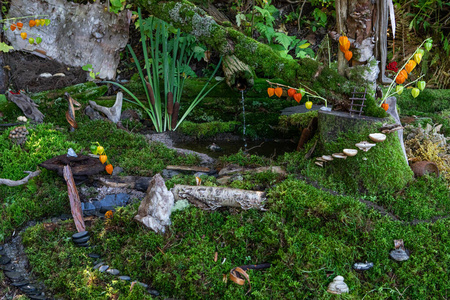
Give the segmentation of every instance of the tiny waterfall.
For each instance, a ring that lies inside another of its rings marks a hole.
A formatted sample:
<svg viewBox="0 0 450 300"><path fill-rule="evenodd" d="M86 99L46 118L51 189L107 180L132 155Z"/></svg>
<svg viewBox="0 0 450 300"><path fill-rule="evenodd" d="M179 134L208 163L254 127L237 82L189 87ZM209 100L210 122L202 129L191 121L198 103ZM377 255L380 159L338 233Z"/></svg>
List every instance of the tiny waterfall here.
<svg viewBox="0 0 450 300"><path fill-rule="evenodd" d="M242 97L241 99L243 111L243 133L244 151L248 150L247 149L246 132L246 127L245 110L245 105L244 90L241 90Z"/></svg>

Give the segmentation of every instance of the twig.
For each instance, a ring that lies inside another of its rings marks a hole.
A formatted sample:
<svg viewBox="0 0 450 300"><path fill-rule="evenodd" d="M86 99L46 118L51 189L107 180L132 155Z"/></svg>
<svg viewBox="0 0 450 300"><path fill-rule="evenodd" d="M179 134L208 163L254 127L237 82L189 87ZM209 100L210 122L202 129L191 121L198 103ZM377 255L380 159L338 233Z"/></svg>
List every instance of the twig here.
<svg viewBox="0 0 450 300"><path fill-rule="evenodd" d="M28 173L29 175L22 179L17 181L10 180L8 179L4 179L0 178L0 185L4 184L8 186L17 186L22 185L26 183L32 178L38 176L41 172L42 171L38 170L34 172L28 171L24 171L24 173Z"/></svg>

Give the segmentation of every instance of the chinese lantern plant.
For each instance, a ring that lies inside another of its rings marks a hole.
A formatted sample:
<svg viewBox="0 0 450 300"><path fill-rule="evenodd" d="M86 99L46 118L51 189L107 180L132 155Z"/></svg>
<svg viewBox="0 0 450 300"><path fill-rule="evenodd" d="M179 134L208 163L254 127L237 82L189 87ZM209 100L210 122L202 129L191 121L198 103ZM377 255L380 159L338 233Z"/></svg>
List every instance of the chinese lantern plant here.
<svg viewBox="0 0 450 300"><path fill-rule="evenodd" d="M425 75L421 75L421 76L415 80L403 86L403 84L408 78L413 69L421 62L424 52L425 51L421 48L424 44L427 51L431 50L432 42L431 38L426 38L411 56L407 59L405 64L398 71L395 76L393 81L389 86L382 100L379 105L386 109L382 104L386 104L386 99L396 94L400 95L405 88L417 82L417 87L412 89L411 92L414 98L415 98L419 95L420 91L424 89L426 84L425 81L419 81ZM395 82L397 84L394 91L394 86Z"/></svg>
<svg viewBox="0 0 450 300"><path fill-rule="evenodd" d="M105 169L107 173L111 175L113 171L113 167L111 163L109 161L104 148L105 147L101 146L98 142L94 142L90 147L91 152L95 155L99 155L99 159L102 164L104 164L106 163Z"/></svg>
<svg viewBox="0 0 450 300"><path fill-rule="evenodd" d="M289 97L293 98L297 103L300 103L303 97L303 96L307 95L307 97L322 99L325 103L325 107L327 107L327 100L324 98L318 95L318 93L311 89L305 86L304 88L296 88L289 86L281 84L274 83L267 80L270 85L276 85L276 88L269 87L267 91L270 98L275 94L279 97L281 97L283 93L283 87L287 89L288 98ZM312 103L309 99L305 102L305 106L308 110L312 108Z"/></svg>

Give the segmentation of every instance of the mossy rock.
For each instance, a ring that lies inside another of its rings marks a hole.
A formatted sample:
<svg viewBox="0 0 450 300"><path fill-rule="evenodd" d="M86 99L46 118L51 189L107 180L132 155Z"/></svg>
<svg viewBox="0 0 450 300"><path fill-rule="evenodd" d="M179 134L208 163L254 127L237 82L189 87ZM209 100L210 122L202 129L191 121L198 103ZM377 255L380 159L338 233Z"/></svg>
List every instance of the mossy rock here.
<svg viewBox="0 0 450 300"><path fill-rule="evenodd" d="M356 148L355 144L364 140L373 143L369 138L369 133L377 133L379 127L390 119L383 119L361 116L350 116L350 114L339 112L325 112L321 111L318 115L319 121L319 141L320 145L316 156L324 154L329 155L342 152L345 148L357 149L358 153L356 156L345 159L336 159L325 164L325 169L328 175L331 180L343 183L348 191L371 194L376 194L386 191L397 191L402 189L409 182L413 179L413 174L406 160L397 133L388 134L385 141L377 144L367 152L364 152Z"/></svg>

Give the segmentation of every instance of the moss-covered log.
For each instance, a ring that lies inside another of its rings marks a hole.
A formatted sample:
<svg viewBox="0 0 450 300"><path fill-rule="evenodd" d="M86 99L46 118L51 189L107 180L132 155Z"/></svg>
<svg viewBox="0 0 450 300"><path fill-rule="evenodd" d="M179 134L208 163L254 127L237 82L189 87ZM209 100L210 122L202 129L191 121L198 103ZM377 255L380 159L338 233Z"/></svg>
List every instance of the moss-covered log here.
<svg viewBox="0 0 450 300"><path fill-rule="evenodd" d="M253 72L250 70L249 66L245 64L233 55L226 55L223 60L222 66L224 73L226 82L229 87L235 90L246 90L252 88L254 84Z"/></svg>
<svg viewBox="0 0 450 300"><path fill-rule="evenodd" d="M283 58L269 46L259 42L230 27L220 26L201 9L187 1L173 1L165 2L157 0L136 0L139 5L153 15L166 21L185 32L192 34L200 41L208 45L222 55L234 55L240 60L258 72L262 72L265 77L276 77L280 78L292 86L296 87L302 84L307 86L314 90L332 103L338 100L347 99L356 84L361 87L361 83L353 83L341 76L334 70L322 65L316 61L308 58L297 60ZM380 115L384 115L384 111L380 111Z"/></svg>

